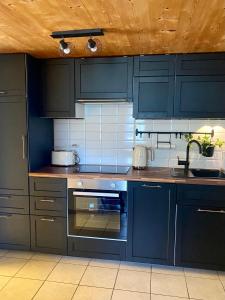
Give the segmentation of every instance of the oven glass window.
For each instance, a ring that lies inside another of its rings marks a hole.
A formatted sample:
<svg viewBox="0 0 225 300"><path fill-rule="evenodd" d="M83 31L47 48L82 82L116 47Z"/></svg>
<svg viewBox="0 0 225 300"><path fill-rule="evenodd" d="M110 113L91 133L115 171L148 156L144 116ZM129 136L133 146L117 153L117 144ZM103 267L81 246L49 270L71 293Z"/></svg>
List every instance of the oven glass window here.
<svg viewBox="0 0 225 300"><path fill-rule="evenodd" d="M127 212L126 201L121 197L116 198L106 197L80 196L72 196L72 200L73 201L69 200L69 235L92 237L108 238L115 239L120 239L125 240L127 237Z"/></svg>

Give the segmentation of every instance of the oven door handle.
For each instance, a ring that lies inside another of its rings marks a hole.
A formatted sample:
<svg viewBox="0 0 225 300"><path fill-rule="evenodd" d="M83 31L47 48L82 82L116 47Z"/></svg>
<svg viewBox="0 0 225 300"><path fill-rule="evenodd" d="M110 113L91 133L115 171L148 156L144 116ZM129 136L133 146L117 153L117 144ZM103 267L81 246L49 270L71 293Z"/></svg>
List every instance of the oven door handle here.
<svg viewBox="0 0 225 300"><path fill-rule="evenodd" d="M96 197L94 196L99 197L104 197L119 198L119 194L117 193L106 193L90 192L84 192L76 191L72 193L74 194L72 195L77 196L89 196Z"/></svg>

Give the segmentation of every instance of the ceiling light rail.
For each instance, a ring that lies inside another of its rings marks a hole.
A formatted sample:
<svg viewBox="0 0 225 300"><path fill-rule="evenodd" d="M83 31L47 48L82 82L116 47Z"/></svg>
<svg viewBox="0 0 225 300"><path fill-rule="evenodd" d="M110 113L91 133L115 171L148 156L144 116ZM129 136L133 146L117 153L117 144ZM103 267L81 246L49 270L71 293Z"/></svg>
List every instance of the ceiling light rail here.
<svg viewBox="0 0 225 300"><path fill-rule="evenodd" d="M135 133L137 137L139 134L141 138L143 134L147 134L149 138L150 138L152 134L163 135L167 134L170 135L174 134L176 139L179 137L181 140L182 136L189 135L197 134L200 135L211 135L209 136L214 137L214 130L213 130L210 132L202 132L186 131L187 132L181 131L183 132L179 131L180 132L176 131L141 131L137 129L136 129Z"/></svg>

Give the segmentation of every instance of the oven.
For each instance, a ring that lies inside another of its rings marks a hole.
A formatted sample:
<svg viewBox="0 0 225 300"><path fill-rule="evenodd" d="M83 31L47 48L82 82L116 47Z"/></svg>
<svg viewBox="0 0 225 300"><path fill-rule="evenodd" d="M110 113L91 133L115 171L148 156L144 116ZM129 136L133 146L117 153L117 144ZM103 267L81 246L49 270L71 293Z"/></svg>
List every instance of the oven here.
<svg viewBox="0 0 225 300"><path fill-rule="evenodd" d="M127 181L122 181L98 180L90 179L80 180L70 179L68 182L68 195L67 218L67 224L68 236L73 237L104 239L126 241L127 239Z"/></svg>

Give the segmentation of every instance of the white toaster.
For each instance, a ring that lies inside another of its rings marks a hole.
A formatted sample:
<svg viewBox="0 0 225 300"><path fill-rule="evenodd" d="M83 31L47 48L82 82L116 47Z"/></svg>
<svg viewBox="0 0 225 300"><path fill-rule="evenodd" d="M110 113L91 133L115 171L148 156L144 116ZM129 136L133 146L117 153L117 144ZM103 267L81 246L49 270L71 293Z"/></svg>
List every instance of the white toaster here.
<svg viewBox="0 0 225 300"><path fill-rule="evenodd" d="M58 151L52 151L52 165L61 166L71 166L75 165L79 163L79 158L76 152L74 151L70 151L60 150Z"/></svg>

